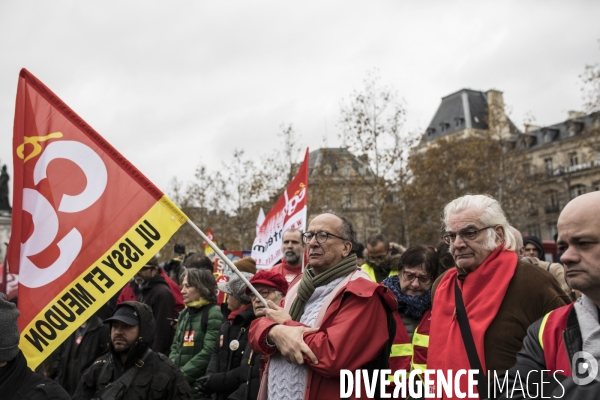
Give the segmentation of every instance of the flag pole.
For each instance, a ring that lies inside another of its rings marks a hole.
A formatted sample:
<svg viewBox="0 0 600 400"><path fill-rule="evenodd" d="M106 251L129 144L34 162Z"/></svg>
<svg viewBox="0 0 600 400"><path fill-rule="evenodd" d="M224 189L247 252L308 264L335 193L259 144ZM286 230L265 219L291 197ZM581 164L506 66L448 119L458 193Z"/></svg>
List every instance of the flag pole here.
<svg viewBox="0 0 600 400"><path fill-rule="evenodd" d="M256 289L246 278L238 269L229 258L225 256L223 252L219 249L217 245L210 240L189 218L187 222L203 239L215 252L239 277L245 284L253 293L263 304L266 308L270 308L269 307L266 301L259 293Z"/></svg>

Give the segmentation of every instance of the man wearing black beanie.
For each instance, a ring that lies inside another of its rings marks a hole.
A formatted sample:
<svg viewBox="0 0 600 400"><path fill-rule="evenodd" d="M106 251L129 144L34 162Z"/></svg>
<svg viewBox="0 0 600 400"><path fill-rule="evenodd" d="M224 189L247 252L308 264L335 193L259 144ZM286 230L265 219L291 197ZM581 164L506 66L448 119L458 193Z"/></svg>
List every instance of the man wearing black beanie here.
<svg viewBox="0 0 600 400"><path fill-rule="evenodd" d="M27 361L18 346L20 337L16 320L20 313L16 308L15 304L7 301L6 295L0 292L0 390L1 398L5 400L55 400L70 399L68 393L55 382L32 371L27 365Z"/></svg>

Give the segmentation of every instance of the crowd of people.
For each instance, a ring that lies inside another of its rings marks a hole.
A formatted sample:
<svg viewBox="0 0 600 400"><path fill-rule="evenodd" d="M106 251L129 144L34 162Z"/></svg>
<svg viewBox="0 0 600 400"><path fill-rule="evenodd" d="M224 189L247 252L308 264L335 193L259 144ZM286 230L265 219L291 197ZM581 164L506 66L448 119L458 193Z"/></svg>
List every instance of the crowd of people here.
<svg viewBox="0 0 600 400"><path fill-rule="evenodd" d="M561 259L546 260L543 243L536 236L524 236L510 224L497 200L485 195L465 195L447 204L443 211L443 230L440 243L415 245L405 248L376 233L367 238L366 246L357 242L352 222L333 211L316 216L304 231L291 229L282 234L282 261L268 270L258 270L250 257L235 261L235 266L267 303L267 307L236 273L217 283L211 260L202 253L191 254L169 275L153 257L114 300L113 308L105 308L77 329L47 361L37 374L28 369L20 349L16 307L0 294L0 397L11 399L307 399L340 399L340 370L389 370L389 386L377 381L376 397L396 390L392 376L416 370L452 371L478 369L475 382L480 398L527 398L542 396L569 399L596 399L600 394L598 372L600 354L600 191L573 198L559 216L557 241ZM423 380L419 384L421 397L451 398L433 383ZM454 381L457 389L467 393L467 374ZM222 303L217 298L218 291L227 295ZM350 398L361 398L357 391Z"/></svg>

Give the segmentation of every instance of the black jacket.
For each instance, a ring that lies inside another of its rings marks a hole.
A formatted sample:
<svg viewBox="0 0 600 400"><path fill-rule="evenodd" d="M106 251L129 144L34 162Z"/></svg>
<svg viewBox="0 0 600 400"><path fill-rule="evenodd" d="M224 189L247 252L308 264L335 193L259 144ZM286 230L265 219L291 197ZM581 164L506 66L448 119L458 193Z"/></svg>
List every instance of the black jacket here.
<svg viewBox="0 0 600 400"><path fill-rule="evenodd" d="M137 311L141 321L139 338L129 351L125 363L121 363L119 355L115 353L111 343L108 351L95 361L89 369L84 373L73 398L75 400L89 400L118 379L130 368L137 368L143 355L149 347L148 341L153 338L155 325L150 308L137 302L123 302L119 306L128 305L133 306ZM132 383L121 398L129 400L156 399L163 399L176 400L183 399L192 400L191 390L185 378L177 366L165 356L152 350L139 369Z"/></svg>
<svg viewBox="0 0 600 400"><path fill-rule="evenodd" d="M59 384L34 372L27 366L27 361L20 350L18 355L6 365L0 369L0 397L4 400L69 400L70 396Z"/></svg>
<svg viewBox="0 0 600 400"><path fill-rule="evenodd" d="M537 396L548 398L559 398L565 400L597 400L600 396L600 382L596 380L589 384L580 386L575 384L572 377L568 378L558 372L553 375L548 375L546 369L544 354L539 342L539 335L542 319L534 323L528 328L527 335L523 343L523 348L517 355L517 364L507 372L506 383L499 399L526 399ZM582 337L574 306L567 316L567 328L562 332L569 359L573 360L574 354L582 350ZM519 388L521 385L525 391L513 390L513 387ZM586 360L579 358L576 363L581 363ZM491 393L493 398L493 389L489 388ZM501 392L497 388L496 393Z"/></svg>
<svg viewBox="0 0 600 400"><path fill-rule="evenodd" d="M228 372L227 383L237 384L238 388L236 391L228 396L228 400L256 400L258 397L258 393L260 386L260 367L262 356L262 354L252 350L248 342L240 366Z"/></svg>
<svg viewBox="0 0 600 400"><path fill-rule="evenodd" d="M99 317L93 316L89 321L82 333L82 337L79 346L75 344L78 334L76 330L59 348L59 352L58 367L56 373L55 379L70 395L74 394L82 375L93 362L103 353L108 349L108 344L110 340L110 328L108 324L103 324Z"/></svg>
<svg viewBox="0 0 600 400"><path fill-rule="evenodd" d="M149 305L152 311L156 325L155 335L151 345L152 350L168 355L170 350L174 335L174 331L171 323L174 318L175 301L171 290L165 280L161 275L157 274L141 288L140 302Z"/></svg>
<svg viewBox="0 0 600 400"><path fill-rule="evenodd" d="M211 377L207 383L207 388L216 393L216 400L223 400L228 399L228 396L238 389L242 382L245 382L245 378L241 377L239 367L246 352L248 341L248 330L252 321L256 319L252 305L235 317L232 324L226 318L221 326L218 338L206 373ZM232 351L231 346L233 341L237 341L237 348Z"/></svg>

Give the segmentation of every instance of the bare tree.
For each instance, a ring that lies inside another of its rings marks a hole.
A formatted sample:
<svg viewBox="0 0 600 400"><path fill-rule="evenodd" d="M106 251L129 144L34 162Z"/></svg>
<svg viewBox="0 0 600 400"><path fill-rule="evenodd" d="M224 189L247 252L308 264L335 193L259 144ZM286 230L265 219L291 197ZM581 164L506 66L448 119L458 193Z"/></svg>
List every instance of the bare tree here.
<svg viewBox="0 0 600 400"><path fill-rule="evenodd" d="M353 91L349 99L341 105L340 136L348 150L366 163L373 174L356 175L351 183L358 187L368 187L370 192L366 197L375 212L375 228L382 232L384 211L390 204L399 205L402 212L401 218L405 220L407 216L407 207L405 199L405 189L410 176L407 166L408 151L415 143L416 135L406 132L403 128L405 117L405 107L394 88L380 83L380 77L377 71L368 72L362 89ZM404 221L401 241L408 243L408 227Z"/></svg>

